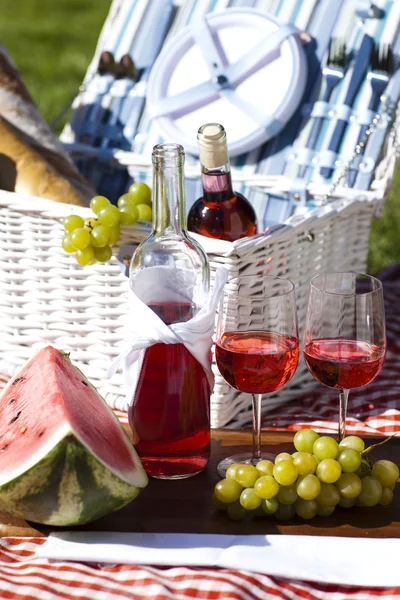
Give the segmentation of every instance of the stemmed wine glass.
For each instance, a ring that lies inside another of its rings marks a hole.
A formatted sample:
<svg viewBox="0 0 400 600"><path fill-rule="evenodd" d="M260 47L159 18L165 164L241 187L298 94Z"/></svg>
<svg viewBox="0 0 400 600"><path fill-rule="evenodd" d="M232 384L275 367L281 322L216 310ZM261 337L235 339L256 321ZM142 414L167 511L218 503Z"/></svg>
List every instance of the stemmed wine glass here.
<svg viewBox="0 0 400 600"><path fill-rule="evenodd" d="M326 386L339 390L339 442L346 436L346 418L349 390L365 386L371 382L380 372L384 362L386 350L386 339L384 307L382 285L378 279L368 275L350 272L319 274L311 280L304 335L304 356L307 367L315 379Z"/></svg>
<svg viewBox="0 0 400 600"><path fill-rule="evenodd" d="M298 363L299 353L299 345L294 286L291 281L273 276L258 275L242 277L226 283L219 310L216 337L216 360L219 371L227 383L239 391L252 394L252 418L253 452L228 457L219 463L218 472L224 477L227 468L231 463L241 462L255 465L262 458L261 449L261 403L263 394L275 392L284 386L294 375Z"/></svg>

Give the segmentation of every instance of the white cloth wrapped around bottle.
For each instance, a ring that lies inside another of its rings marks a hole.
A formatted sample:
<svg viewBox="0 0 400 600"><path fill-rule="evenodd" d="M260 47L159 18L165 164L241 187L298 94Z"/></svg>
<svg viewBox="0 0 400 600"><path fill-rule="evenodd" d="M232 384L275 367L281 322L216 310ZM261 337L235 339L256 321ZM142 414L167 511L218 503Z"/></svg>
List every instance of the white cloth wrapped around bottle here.
<svg viewBox="0 0 400 600"><path fill-rule="evenodd" d="M126 411L132 403L140 373L144 350L157 343L174 344L182 343L187 349L205 369L211 390L215 382L211 367L211 355L212 337L214 332L216 312L228 274L224 268L217 269L213 289L204 300L202 307L194 317L187 321L166 325L162 320L147 304L165 302L193 302L191 281L194 275L163 266L157 266L145 270L146 277L138 278L135 282L136 290L140 286L141 300L132 289L130 294L124 344L120 354L108 369L107 377L112 377L122 364L126 397L124 405L115 407Z"/></svg>

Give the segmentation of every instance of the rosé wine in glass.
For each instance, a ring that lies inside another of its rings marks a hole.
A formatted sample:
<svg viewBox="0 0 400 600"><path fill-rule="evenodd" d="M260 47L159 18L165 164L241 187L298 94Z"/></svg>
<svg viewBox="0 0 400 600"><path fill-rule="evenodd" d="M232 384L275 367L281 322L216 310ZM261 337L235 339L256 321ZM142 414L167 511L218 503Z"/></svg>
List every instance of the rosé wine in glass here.
<svg viewBox="0 0 400 600"><path fill-rule="evenodd" d="M386 347L386 336L384 307L382 285L378 279L361 273L347 272L330 272L315 276L310 283L310 291L304 333L304 357L307 367L314 378L324 385L339 390L339 442L345 437L347 406L349 390L368 385L381 371L385 359Z"/></svg>

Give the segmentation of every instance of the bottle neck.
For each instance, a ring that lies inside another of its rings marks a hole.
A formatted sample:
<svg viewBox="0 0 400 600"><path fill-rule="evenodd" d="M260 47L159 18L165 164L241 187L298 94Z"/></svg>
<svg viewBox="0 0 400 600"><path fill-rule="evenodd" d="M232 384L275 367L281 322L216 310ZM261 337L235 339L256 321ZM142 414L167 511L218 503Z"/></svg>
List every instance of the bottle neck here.
<svg viewBox="0 0 400 600"><path fill-rule="evenodd" d="M180 235L184 232L186 227L185 210L185 196L183 166L179 161L160 161L154 165L153 189L154 199L154 205L153 234L157 235L176 234Z"/></svg>
<svg viewBox="0 0 400 600"><path fill-rule="evenodd" d="M210 169L202 165L202 174L201 174L203 189L203 197L205 201L215 202L228 200L234 196L234 192L232 186L230 167L229 161L220 167Z"/></svg>

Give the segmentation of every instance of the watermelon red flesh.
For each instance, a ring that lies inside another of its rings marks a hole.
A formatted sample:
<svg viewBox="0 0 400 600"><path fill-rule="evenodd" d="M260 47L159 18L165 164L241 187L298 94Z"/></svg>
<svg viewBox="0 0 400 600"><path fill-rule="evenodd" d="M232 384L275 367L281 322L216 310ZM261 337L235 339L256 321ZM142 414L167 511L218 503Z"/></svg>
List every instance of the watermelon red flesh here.
<svg viewBox="0 0 400 600"><path fill-rule="evenodd" d="M125 482L143 488L147 483L147 478L130 441L126 434L122 431L117 419L78 369L74 367L67 356L50 346L41 350L33 356L13 380L8 384L0 398L0 486L17 477L36 464L61 440L69 434L73 435L104 465Z"/></svg>

